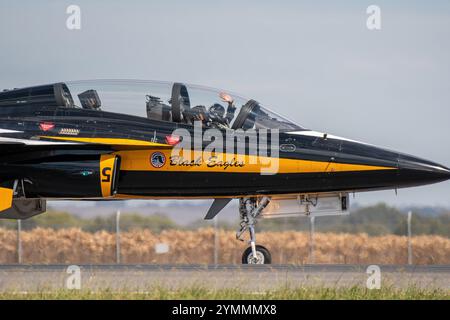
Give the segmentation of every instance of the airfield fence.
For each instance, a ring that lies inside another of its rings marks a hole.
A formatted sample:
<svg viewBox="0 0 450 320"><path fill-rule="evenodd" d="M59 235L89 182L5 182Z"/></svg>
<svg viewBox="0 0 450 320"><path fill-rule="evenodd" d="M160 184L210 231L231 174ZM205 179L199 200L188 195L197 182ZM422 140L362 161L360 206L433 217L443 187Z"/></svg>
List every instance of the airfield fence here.
<svg viewBox="0 0 450 320"><path fill-rule="evenodd" d="M165 230L159 233L153 232L147 229L120 231L120 213L116 215L114 231L87 232L77 228L52 229L46 228L35 228L31 230L21 230L22 223L18 221L17 230L0 229L1 248L0 253L0 263L41 263L45 264L60 263L103 263L212 264L239 264L242 252L248 244L244 242L236 241L232 232L218 228L216 223L212 227L195 230ZM450 264L450 238L432 235L412 236L409 226L407 236L392 235L370 236L366 234L324 233L315 231L315 219L311 218L309 232L290 231L268 232L261 232L257 234L258 243L271 249L273 263L292 264L331 263L360 264ZM410 214L408 220L409 224L411 220Z"/></svg>

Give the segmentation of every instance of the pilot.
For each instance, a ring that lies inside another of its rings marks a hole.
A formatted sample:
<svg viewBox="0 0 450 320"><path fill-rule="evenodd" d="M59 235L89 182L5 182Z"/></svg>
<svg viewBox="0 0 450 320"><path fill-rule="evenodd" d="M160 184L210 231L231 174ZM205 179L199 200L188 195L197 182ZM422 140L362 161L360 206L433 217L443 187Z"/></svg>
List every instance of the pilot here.
<svg viewBox="0 0 450 320"><path fill-rule="evenodd" d="M225 117L225 108L220 104L216 103L209 108L209 117L211 121L210 124L211 127L222 129L230 128L230 124L234 117L236 109L233 98L228 94L222 91L219 95L222 100L228 104L227 111Z"/></svg>

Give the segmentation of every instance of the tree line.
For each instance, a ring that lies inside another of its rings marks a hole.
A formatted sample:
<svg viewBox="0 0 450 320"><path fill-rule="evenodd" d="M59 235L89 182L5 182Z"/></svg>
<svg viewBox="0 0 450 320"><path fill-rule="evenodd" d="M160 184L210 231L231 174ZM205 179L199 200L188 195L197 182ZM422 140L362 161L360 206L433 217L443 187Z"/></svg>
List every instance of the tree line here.
<svg viewBox="0 0 450 320"><path fill-rule="evenodd" d="M372 236L390 234L405 235L407 231L407 223L406 214L398 209L384 204L371 206L354 209L350 215L317 217L315 221L315 232L360 233L366 233ZM106 231L114 232L116 228L116 219L115 214L90 218L84 218L65 212L50 211L23 221L21 225L23 230L29 230L37 227L57 229L68 228L80 228L88 232ZM213 227L212 222L200 219L187 225L181 225L163 213L150 215L142 215L138 213L122 213L120 220L120 230L125 231L133 229L148 229L153 232L158 233L164 230L173 229L195 230L204 227ZM450 237L450 212L437 215L427 215L420 212L413 212L412 225L412 231L414 235L440 235ZM308 231L310 227L310 220L305 217L291 217L289 218L267 219L260 219L257 225L258 231ZM218 227L227 230L236 230L239 221L228 222L219 219ZM17 222L13 220L0 220L0 228L17 229Z"/></svg>

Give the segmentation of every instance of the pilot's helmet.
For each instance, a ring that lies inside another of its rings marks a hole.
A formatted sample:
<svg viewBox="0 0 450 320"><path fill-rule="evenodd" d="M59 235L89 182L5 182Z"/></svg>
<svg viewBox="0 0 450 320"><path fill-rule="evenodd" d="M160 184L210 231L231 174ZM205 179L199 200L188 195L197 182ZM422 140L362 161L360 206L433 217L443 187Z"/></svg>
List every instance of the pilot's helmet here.
<svg viewBox="0 0 450 320"><path fill-rule="evenodd" d="M225 114L225 108L221 105L217 103L216 103L210 107L209 110L210 117L213 119L223 119L223 118Z"/></svg>

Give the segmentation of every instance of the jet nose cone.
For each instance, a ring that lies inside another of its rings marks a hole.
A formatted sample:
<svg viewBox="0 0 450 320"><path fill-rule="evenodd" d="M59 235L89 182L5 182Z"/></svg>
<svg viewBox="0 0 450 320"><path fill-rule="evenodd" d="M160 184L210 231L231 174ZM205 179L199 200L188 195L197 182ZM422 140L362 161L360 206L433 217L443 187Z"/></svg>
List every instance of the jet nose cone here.
<svg viewBox="0 0 450 320"><path fill-rule="evenodd" d="M401 180L412 185L420 185L439 182L444 181L450 179L450 169L446 167L439 164L422 159L410 156L400 155L398 165L399 163L399 173Z"/></svg>

